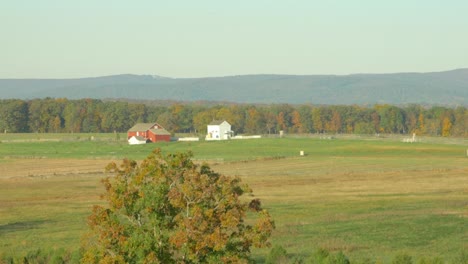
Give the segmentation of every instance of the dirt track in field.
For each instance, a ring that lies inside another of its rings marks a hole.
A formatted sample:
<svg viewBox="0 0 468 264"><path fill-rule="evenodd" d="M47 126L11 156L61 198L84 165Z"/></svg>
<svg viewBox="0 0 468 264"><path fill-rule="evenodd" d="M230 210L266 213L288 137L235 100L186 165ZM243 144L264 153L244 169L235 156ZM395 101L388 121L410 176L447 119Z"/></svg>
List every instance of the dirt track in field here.
<svg viewBox="0 0 468 264"><path fill-rule="evenodd" d="M11 159L0 163L0 178L32 177L43 176L65 175L72 174L76 175L78 174L99 173L103 173L105 166L114 160L88 159L90 160L74 159Z"/></svg>

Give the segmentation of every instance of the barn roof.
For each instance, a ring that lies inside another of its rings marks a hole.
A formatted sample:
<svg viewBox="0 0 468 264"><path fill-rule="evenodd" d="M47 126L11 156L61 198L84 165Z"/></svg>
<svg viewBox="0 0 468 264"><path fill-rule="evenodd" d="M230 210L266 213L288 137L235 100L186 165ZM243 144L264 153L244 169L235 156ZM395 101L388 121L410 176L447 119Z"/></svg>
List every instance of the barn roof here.
<svg viewBox="0 0 468 264"><path fill-rule="evenodd" d="M150 129L149 131L156 135L171 135L167 130L163 129Z"/></svg>
<svg viewBox="0 0 468 264"><path fill-rule="evenodd" d="M224 120L215 120L208 124L209 125L220 125L224 122L228 122Z"/></svg>
<svg viewBox="0 0 468 264"><path fill-rule="evenodd" d="M162 126L157 123L138 123L133 126L133 127L128 130L128 132L132 132L147 131L151 129L156 125L157 127L162 128Z"/></svg>
<svg viewBox="0 0 468 264"><path fill-rule="evenodd" d="M138 123L133 126L133 127L128 130L129 132L146 131L150 129L154 124L155 123Z"/></svg>

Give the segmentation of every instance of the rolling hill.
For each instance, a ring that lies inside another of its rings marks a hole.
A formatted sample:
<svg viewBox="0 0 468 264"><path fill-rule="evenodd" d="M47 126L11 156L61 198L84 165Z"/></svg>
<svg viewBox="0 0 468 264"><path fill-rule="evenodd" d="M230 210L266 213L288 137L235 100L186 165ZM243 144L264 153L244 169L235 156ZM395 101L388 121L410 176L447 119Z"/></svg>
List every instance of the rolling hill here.
<svg viewBox="0 0 468 264"><path fill-rule="evenodd" d="M0 79L0 99L14 98L23 99L43 98L47 97L77 99L82 98L109 99L124 98L128 99L194 101L224 101L240 103L281 103L300 104L304 103L319 104L374 104L378 103L401 104L413 103L435 105L468 105L468 69L459 69L450 71L425 73L362 74L342 75L249 75L203 78L169 78L147 75L133 75L129 74L77 79Z"/></svg>

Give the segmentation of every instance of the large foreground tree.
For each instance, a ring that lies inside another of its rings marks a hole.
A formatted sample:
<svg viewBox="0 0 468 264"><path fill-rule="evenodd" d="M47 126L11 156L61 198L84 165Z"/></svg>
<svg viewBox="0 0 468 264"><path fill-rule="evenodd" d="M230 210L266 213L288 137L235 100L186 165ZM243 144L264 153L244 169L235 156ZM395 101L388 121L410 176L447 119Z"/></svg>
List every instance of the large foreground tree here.
<svg viewBox="0 0 468 264"><path fill-rule="evenodd" d="M114 175L103 180L106 192L103 197L107 202L107 206L94 206L88 221L91 230L84 239L84 255L82 261L86 263L239 263L250 261L250 248L269 246L268 240L274 228L274 223L267 211L262 209L259 200L243 198L242 195L251 195L252 191L238 179L214 173L207 165L195 165L191 159L192 153L183 153L164 155L157 149L139 165L134 161L125 159L119 166L113 162L105 168Z"/></svg>

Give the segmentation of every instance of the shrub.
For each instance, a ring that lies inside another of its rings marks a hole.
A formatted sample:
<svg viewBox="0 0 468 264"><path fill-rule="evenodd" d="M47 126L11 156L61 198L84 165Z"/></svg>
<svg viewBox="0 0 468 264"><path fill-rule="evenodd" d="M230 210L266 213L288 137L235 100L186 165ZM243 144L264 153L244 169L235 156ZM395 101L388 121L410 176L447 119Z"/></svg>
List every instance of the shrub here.
<svg viewBox="0 0 468 264"><path fill-rule="evenodd" d="M464 250L460 251L459 255L454 259L453 264L468 264L468 252L467 250Z"/></svg>
<svg viewBox="0 0 468 264"><path fill-rule="evenodd" d="M296 256L292 258L290 262L292 264L304 264L304 260L303 257L299 256Z"/></svg>
<svg viewBox="0 0 468 264"><path fill-rule="evenodd" d="M353 261L352 263L355 264L378 264L380 263L379 260L375 261L373 261L369 258L363 258L365 259L356 260L358 261L354 260Z"/></svg>
<svg viewBox="0 0 468 264"><path fill-rule="evenodd" d="M418 264L444 264L444 262L442 258L438 257L432 258L433 259L424 257L420 259L419 259L417 263Z"/></svg>
<svg viewBox="0 0 468 264"><path fill-rule="evenodd" d="M392 263L393 264L412 264L413 262L412 257L409 255L405 253L404 253L397 255L393 258Z"/></svg>
<svg viewBox="0 0 468 264"><path fill-rule="evenodd" d="M15 263L13 257L9 256L11 257L3 257L3 255L0 259L0 263L3 264L13 264Z"/></svg>
<svg viewBox="0 0 468 264"><path fill-rule="evenodd" d="M329 255L325 262L325 263L330 264L350 264L350 262L348 258L347 258L341 251L336 254L332 255Z"/></svg>
<svg viewBox="0 0 468 264"><path fill-rule="evenodd" d="M331 253L324 249L318 249L313 255L308 258L306 263L313 264L350 264L349 258L345 256L343 252L339 252L335 254L331 254Z"/></svg>
<svg viewBox="0 0 468 264"><path fill-rule="evenodd" d="M313 253L313 255L308 258L306 262L306 263L315 264L321 264L326 262L323 262L327 259L330 254L327 250L323 249L318 249L317 251Z"/></svg>
<svg viewBox="0 0 468 264"><path fill-rule="evenodd" d="M36 249L38 250L28 252L23 258L22 263L47 263L48 254L39 249Z"/></svg>
<svg viewBox="0 0 468 264"><path fill-rule="evenodd" d="M70 253L69 259L69 263L72 264L77 264L81 263L81 260L82 256L81 251L74 251Z"/></svg>
<svg viewBox="0 0 468 264"><path fill-rule="evenodd" d="M287 252L282 246L276 245L271 249L269 254L266 259L265 264L274 264L289 263L288 261Z"/></svg>
<svg viewBox="0 0 468 264"><path fill-rule="evenodd" d="M28 252L22 256L0 256L0 264L30 263L39 264L43 263L52 264L76 264L80 263L81 259L81 255L80 251L68 251L64 249L56 249L58 250L50 249L36 249Z"/></svg>

